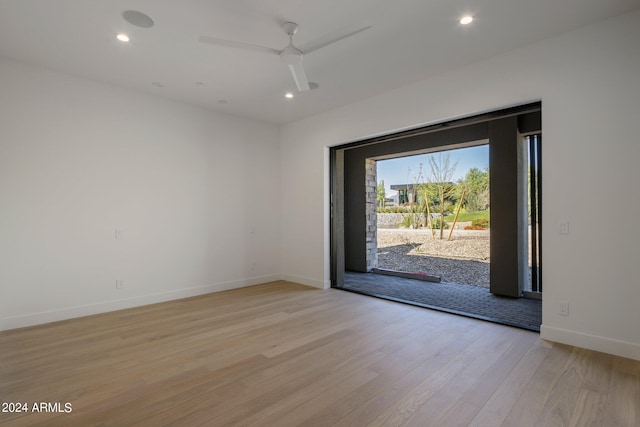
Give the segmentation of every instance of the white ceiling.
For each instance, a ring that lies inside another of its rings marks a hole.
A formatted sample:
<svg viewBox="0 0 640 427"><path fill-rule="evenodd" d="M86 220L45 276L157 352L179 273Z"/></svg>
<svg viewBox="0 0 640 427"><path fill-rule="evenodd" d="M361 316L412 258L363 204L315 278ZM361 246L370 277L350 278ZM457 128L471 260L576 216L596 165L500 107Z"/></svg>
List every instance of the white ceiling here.
<svg viewBox="0 0 640 427"><path fill-rule="evenodd" d="M232 114L277 124L287 123L436 75L593 22L640 8L639 0L227 0L0 0L0 55L48 68ZM318 89L298 94L290 101L283 94L296 88L285 65L274 55L200 43L197 36L204 35L282 49L289 39L279 26L287 20L301 25L294 42L301 45L344 29L372 25L371 29L311 53L303 59L308 79L321 85ZM121 15L124 10L140 10L156 21L151 29L138 28L125 21ZM470 26L461 26L457 20L464 14L472 14L476 19ZM126 45L115 39L116 32L127 32L132 40Z"/></svg>

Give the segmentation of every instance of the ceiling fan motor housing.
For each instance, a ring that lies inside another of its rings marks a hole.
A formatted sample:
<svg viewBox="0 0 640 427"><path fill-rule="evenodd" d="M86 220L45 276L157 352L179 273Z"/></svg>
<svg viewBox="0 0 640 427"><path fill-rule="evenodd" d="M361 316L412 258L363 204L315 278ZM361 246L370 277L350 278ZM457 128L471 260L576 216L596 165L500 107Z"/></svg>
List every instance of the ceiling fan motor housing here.
<svg viewBox="0 0 640 427"><path fill-rule="evenodd" d="M303 53L298 49L289 45L288 47L284 48L280 54L280 57L283 62L288 65L298 65L302 63Z"/></svg>

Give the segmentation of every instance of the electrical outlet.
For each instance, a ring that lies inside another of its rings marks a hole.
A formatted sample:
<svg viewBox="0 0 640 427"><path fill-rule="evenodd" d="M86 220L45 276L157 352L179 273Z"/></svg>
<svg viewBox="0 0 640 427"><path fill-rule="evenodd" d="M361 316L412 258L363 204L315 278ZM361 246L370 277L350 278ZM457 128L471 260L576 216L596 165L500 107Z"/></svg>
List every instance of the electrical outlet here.
<svg viewBox="0 0 640 427"><path fill-rule="evenodd" d="M569 303L565 301L566 302L560 302L558 306L558 313L559 315L568 316L569 314Z"/></svg>
<svg viewBox="0 0 640 427"><path fill-rule="evenodd" d="M561 234L569 234L569 221L567 220L560 220L558 224L558 232Z"/></svg>
<svg viewBox="0 0 640 427"><path fill-rule="evenodd" d="M254 262L250 264L250 271L255 271L256 267L256 263Z"/></svg>
<svg viewBox="0 0 640 427"><path fill-rule="evenodd" d="M125 281L117 279L119 280L116 280L116 289L123 289L124 287L124 282Z"/></svg>
<svg viewBox="0 0 640 427"><path fill-rule="evenodd" d="M124 238L124 230L122 229L116 228L115 231L115 238L119 240L125 239Z"/></svg>

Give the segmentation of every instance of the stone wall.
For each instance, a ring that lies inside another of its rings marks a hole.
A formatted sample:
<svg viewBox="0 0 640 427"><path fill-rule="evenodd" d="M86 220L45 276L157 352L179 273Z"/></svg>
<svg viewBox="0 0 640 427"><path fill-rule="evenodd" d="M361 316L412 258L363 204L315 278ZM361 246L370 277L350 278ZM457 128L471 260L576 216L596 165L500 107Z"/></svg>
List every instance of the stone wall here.
<svg viewBox="0 0 640 427"><path fill-rule="evenodd" d="M367 253L366 256L367 272L378 267L377 252L377 174L376 161L371 159L366 159L365 164L365 170L366 176L365 180L366 202L366 249Z"/></svg>
<svg viewBox="0 0 640 427"><path fill-rule="evenodd" d="M397 213L378 213L377 216L377 226L381 228L398 228L400 223L401 223L405 214Z"/></svg>
<svg viewBox="0 0 640 427"><path fill-rule="evenodd" d="M403 220L406 214L398 213L377 213L377 224L378 228L390 229L395 228L400 228L400 224ZM458 221L455 225L454 230L464 230L468 226L472 225L472 221ZM419 215L421 223L424 225L424 216L421 212ZM452 221L445 221L449 226L453 226Z"/></svg>

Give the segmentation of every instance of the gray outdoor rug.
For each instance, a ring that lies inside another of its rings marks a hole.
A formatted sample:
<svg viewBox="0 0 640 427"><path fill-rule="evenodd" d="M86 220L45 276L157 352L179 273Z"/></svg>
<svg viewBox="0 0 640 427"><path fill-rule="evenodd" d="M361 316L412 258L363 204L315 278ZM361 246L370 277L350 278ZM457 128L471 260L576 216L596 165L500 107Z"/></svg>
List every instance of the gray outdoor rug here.
<svg viewBox="0 0 640 427"><path fill-rule="evenodd" d="M443 282L435 283L369 273L363 273L345 272L345 283L342 289L368 295L437 310L535 331L539 333L542 320L542 302L533 299L501 297L491 294L488 289L482 287Z"/></svg>

